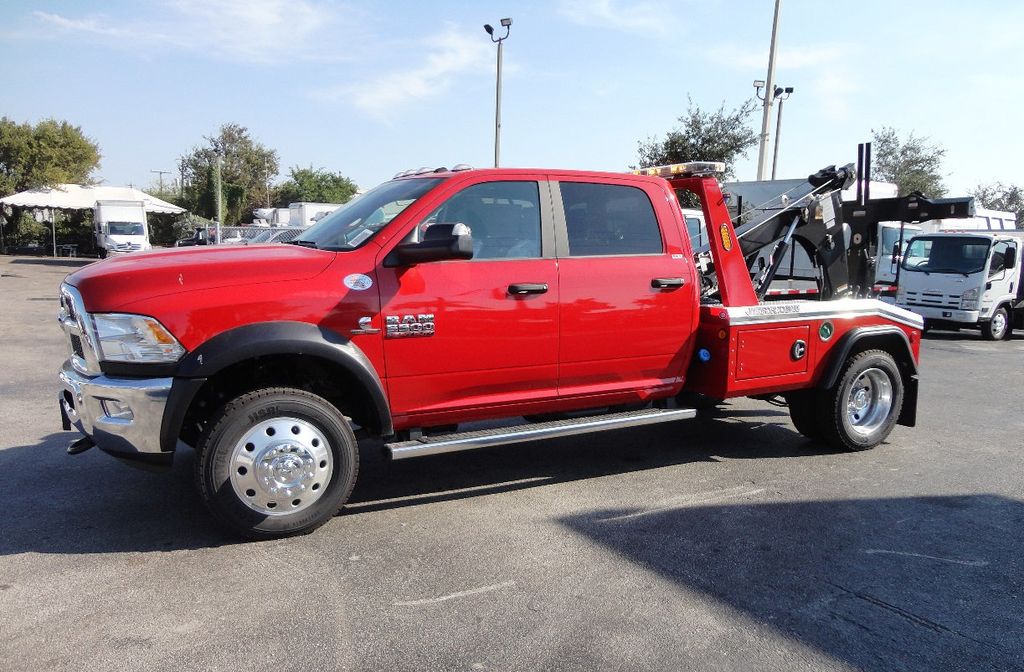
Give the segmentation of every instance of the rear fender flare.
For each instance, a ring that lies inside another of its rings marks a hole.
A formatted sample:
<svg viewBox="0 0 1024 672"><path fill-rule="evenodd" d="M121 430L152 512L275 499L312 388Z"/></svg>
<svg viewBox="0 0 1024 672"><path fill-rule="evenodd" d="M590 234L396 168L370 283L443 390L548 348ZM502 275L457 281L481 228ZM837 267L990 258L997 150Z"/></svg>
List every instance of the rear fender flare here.
<svg viewBox="0 0 1024 672"><path fill-rule="evenodd" d="M898 424L908 426L915 426L918 394L918 368L909 339L903 329L893 325L878 325L874 326L857 327L846 333L834 347L820 381L818 387L829 390L836 384L845 363L853 353L875 348L887 351L893 356L903 373L904 393L904 400L899 419Z"/></svg>

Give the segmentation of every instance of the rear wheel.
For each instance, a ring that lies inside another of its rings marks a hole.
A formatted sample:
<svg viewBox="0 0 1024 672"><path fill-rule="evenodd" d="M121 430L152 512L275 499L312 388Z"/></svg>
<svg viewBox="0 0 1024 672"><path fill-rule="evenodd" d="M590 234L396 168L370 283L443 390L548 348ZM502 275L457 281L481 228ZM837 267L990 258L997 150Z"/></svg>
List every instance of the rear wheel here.
<svg viewBox="0 0 1024 672"><path fill-rule="evenodd" d="M820 421L821 417L819 398L821 393L817 390L805 390L807 391L790 392L786 397L792 422L798 432L809 439L816 440L822 438L823 433Z"/></svg>
<svg viewBox="0 0 1024 672"><path fill-rule="evenodd" d="M358 451L355 438L346 418L328 401L307 391L289 388L267 388L242 395L224 405L212 420L198 444L195 476L200 495L217 520L231 531L248 538L265 539L302 534L312 531L334 516L349 497L358 472Z"/></svg>
<svg viewBox="0 0 1024 672"><path fill-rule="evenodd" d="M1008 338L1012 328L1010 322L1008 312L1004 306L1001 306L994 311L991 320L981 323L981 329L983 337L988 340L1003 340Z"/></svg>
<svg viewBox="0 0 1024 672"><path fill-rule="evenodd" d="M821 402L822 421L821 425L823 436L829 443L847 450L862 450L872 448L885 440L897 422L902 407L904 392L903 381L899 368L890 354L881 350L869 350L851 356L847 361L836 385L831 389L822 391Z"/></svg>

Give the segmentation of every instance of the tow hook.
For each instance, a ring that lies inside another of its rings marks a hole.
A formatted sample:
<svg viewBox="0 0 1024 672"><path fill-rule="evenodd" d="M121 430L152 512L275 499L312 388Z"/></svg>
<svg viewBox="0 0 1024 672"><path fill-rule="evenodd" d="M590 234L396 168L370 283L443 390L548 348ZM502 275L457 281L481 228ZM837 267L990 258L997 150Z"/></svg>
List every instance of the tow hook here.
<svg viewBox="0 0 1024 672"><path fill-rule="evenodd" d="M83 436L70 444L67 449L67 455L77 455L86 451L95 446L94 440L87 436Z"/></svg>

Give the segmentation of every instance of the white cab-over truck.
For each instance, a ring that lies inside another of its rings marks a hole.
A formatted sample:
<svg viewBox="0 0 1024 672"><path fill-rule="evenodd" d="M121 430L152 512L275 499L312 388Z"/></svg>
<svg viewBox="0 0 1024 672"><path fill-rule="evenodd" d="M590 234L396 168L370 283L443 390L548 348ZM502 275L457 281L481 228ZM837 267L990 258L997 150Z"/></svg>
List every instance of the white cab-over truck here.
<svg viewBox="0 0 1024 672"><path fill-rule="evenodd" d="M93 218L96 246L101 258L105 258L110 255L124 254L132 252L150 250L151 246L148 233L148 226L144 201L112 200L97 200L94 207Z"/></svg>
<svg viewBox="0 0 1024 672"><path fill-rule="evenodd" d="M918 235L911 239L903 259L897 295L897 305L924 316L926 327L980 327L984 337L991 340L1008 339L1014 327L1024 328L1024 292L1021 287L1021 256L1024 246L1024 231L963 230Z"/></svg>

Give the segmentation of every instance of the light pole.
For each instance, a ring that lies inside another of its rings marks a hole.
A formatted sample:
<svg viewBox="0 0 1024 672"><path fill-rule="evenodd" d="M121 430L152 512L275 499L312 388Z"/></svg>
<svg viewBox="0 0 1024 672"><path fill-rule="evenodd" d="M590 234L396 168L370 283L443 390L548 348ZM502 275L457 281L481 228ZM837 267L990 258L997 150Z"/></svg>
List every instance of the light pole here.
<svg viewBox="0 0 1024 672"><path fill-rule="evenodd" d="M771 179L775 181L776 175L777 163L781 132L781 127L783 108L783 103L794 91L794 87L776 87L774 91L774 97L779 100L779 106L777 114L777 123L776 134L772 167L772 174Z"/></svg>
<svg viewBox="0 0 1024 672"><path fill-rule="evenodd" d="M512 22L512 18L502 18L499 24L506 29L505 35L501 37L495 37L494 28L489 24L484 24L484 29L491 38L492 42L497 43L497 66L496 99L495 127L494 168L499 166L500 151L501 109L502 53L502 43L509 35Z"/></svg>
<svg viewBox="0 0 1024 672"><path fill-rule="evenodd" d="M768 131L772 102L772 93L774 89L774 71L777 48L777 34L781 0L775 0L774 14L766 82L755 81L755 87L765 86L765 97L760 99L764 101L762 124L759 146L757 180L764 180L767 173L767 155Z"/></svg>

